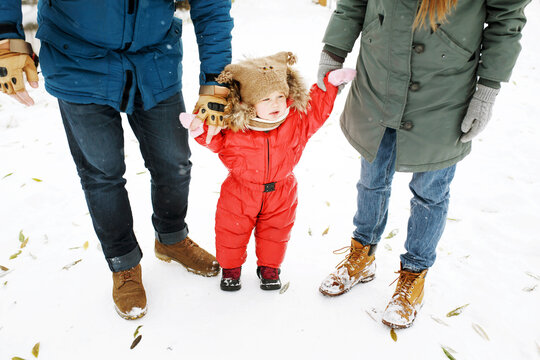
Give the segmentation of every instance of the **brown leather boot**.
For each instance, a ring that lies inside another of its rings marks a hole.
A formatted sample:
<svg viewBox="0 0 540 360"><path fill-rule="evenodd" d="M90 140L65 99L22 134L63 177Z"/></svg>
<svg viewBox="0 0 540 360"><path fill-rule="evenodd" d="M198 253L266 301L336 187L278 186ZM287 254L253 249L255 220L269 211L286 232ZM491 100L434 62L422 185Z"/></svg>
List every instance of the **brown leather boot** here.
<svg viewBox="0 0 540 360"><path fill-rule="evenodd" d="M345 259L336 266L336 270L329 275L321 284L319 289L322 294L329 296L338 296L350 290L355 285L361 282L363 283L371 281L375 276L375 269L376 269L374 253L377 245L368 245L364 246L358 241L351 239L351 246L336 250L334 253L338 254L343 253L342 250L351 250Z"/></svg>
<svg viewBox="0 0 540 360"><path fill-rule="evenodd" d="M187 236L185 239L175 244L169 245L162 244L156 238L155 245L155 254L157 258L166 262L175 261L182 265L189 271L200 275L209 277L218 275L220 271L220 267L215 257L200 247Z"/></svg>
<svg viewBox="0 0 540 360"><path fill-rule="evenodd" d="M130 320L141 318L146 314L147 308L147 303L145 291L142 282L142 273L140 263L138 265L130 269L113 273L113 299L115 304L115 308L117 312L122 318Z"/></svg>
<svg viewBox="0 0 540 360"><path fill-rule="evenodd" d="M417 314L417 311L423 306L424 288L425 278L428 268L419 273L415 273L402 269L398 272L399 274L398 282L394 294L383 315L382 322L389 327L401 329L411 326Z"/></svg>

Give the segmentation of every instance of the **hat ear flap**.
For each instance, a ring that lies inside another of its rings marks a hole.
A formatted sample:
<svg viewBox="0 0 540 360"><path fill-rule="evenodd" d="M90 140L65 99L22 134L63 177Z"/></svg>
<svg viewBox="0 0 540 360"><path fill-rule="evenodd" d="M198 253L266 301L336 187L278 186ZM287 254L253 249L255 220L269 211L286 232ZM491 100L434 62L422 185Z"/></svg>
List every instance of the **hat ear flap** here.
<svg viewBox="0 0 540 360"><path fill-rule="evenodd" d="M247 129L247 125L252 118L256 117L256 112L254 107L242 102L240 95L240 83L233 79L230 83L230 92L227 98L228 103L225 109L226 116L225 117L228 122L228 128L234 132Z"/></svg>
<svg viewBox="0 0 540 360"><path fill-rule="evenodd" d="M232 83L233 79L233 76L231 72L224 69L216 79L217 82L221 84L228 84Z"/></svg>
<svg viewBox="0 0 540 360"><path fill-rule="evenodd" d="M288 66L287 71L287 82L289 89L289 98L294 102L290 105L296 108L300 112L306 112L308 104L310 100L310 96L302 78L297 71Z"/></svg>
<svg viewBox="0 0 540 360"><path fill-rule="evenodd" d="M241 67L236 64L230 64L226 66L225 66L224 70L221 73L216 80L216 81L220 83L229 84L233 82L236 78L239 72L240 68Z"/></svg>

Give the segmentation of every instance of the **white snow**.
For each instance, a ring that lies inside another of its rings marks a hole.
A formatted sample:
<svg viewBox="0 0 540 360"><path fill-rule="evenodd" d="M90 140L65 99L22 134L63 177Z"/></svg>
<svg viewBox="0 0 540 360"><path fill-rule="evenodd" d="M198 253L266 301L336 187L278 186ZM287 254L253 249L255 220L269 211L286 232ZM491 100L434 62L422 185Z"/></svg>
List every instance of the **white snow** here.
<svg viewBox="0 0 540 360"><path fill-rule="evenodd" d="M359 175L359 156L343 137L337 121L346 96L342 93L327 124L311 139L295 172L300 185L297 218L281 274L282 282L291 284L284 294L260 290L253 244L248 248L248 259L242 270L242 290L231 293L219 290L219 277L207 278L192 274L178 264L158 261L153 254L154 232L151 223L149 174L144 167L135 138L125 120L126 138L127 185L134 213L135 231L145 256L142 260L143 278L148 298L148 314L135 322L119 318L112 305L112 280L95 235L66 139L55 99L41 88L29 91L37 104L27 109L0 93L0 264L11 271L5 275L0 269L0 359L32 358L31 349L39 341L41 360L88 359L287 359L298 358L323 359L447 359L441 347L452 349L455 359L540 359L540 183L539 64L540 2L536 0L526 10L529 21L523 32L523 49L510 82L502 86L490 125L474 142L472 154L458 165L446 229L438 248L438 259L427 275L424 305L411 329L396 331L397 341L392 340L389 329L379 320L395 288L389 285L397 276L409 211L408 174L396 174L386 230L377 252L377 278L337 298L322 297L317 288L344 255L333 255L331 251L349 244L356 199L356 182ZM291 50L299 57L297 67L310 85L315 81L323 34L331 12L306 0L238 0L234 1L233 60ZM188 217L191 238L214 253L214 215L219 189L226 172L216 155L192 141L193 166ZM192 23L186 22L184 29L184 94L188 111L194 107L198 90L199 63ZM468 304L458 316L446 317L447 312ZM141 342L130 351L138 325ZM29 239L25 248L20 249L19 232ZM345 66L354 67L356 56L350 55ZM486 332L489 341L479 334L478 326ZM394 228L397 235L384 239ZM83 259L65 271L63 267ZM21 249L21 255L10 260Z"/></svg>
<svg viewBox="0 0 540 360"><path fill-rule="evenodd" d="M147 309L147 307L143 308L135 307L128 312L123 315L125 315L129 317L138 318L142 314L146 313ZM122 312L117 308L119 307L114 306L116 311L120 314Z"/></svg>

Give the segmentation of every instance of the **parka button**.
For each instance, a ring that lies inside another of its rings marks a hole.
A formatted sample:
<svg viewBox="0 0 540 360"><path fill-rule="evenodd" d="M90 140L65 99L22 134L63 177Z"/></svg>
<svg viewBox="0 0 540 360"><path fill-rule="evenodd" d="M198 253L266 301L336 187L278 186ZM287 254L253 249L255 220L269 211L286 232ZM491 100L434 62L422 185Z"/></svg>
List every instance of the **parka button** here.
<svg viewBox="0 0 540 360"><path fill-rule="evenodd" d="M419 54L423 53L425 50L425 46L422 44L413 44L413 48L416 53Z"/></svg>
<svg viewBox="0 0 540 360"><path fill-rule="evenodd" d="M420 88L420 84L417 82L412 82L409 87L410 90L414 92L419 90Z"/></svg>
<svg viewBox="0 0 540 360"><path fill-rule="evenodd" d="M63 49L67 49L66 50L70 47L66 44L64 44L63 47Z"/></svg>
<svg viewBox="0 0 540 360"><path fill-rule="evenodd" d="M412 129L414 125L413 125L412 121L405 121L400 123L400 129L409 130L411 130Z"/></svg>

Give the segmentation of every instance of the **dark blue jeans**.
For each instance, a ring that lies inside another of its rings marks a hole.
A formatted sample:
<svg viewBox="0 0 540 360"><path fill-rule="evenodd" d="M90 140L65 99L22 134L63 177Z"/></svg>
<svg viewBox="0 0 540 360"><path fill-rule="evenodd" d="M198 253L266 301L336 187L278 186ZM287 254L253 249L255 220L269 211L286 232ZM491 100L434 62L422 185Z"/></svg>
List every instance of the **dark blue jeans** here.
<svg viewBox="0 0 540 360"><path fill-rule="evenodd" d="M410 203L410 214L405 245L406 253L400 256L403 268L414 271L419 272L432 266L436 257L436 248L444 230L449 203L450 191L449 187L454 176L456 165L439 170L413 173L409 186L413 196ZM396 151L396 131L392 129L387 129L382 140L375 160L371 163L362 158L360 179L357 184L358 195L357 202L357 211L353 221L356 228L353 233L353 237L364 245L377 244L380 240L386 224L388 215L388 206L391 190L392 179L395 171Z"/></svg>
<svg viewBox="0 0 540 360"><path fill-rule="evenodd" d="M59 100L60 109L70 149L80 178L95 231L101 243L105 257L111 270L115 272L128 269L137 265L140 261L142 254L133 231L133 222L132 213L125 185L124 139L120 113L109 106L93 104L77 104ZM135 111L127 118L139 142L141 151L145 164L151 175L151 197L153 208L152 220L157 240L167 244L172 244L182 240L189 234L185 220L187 206L191 166L187 131L181 125L178 119L179 114L185 110L182 94L178 93L147 111L143 111L143 105L139 94L135 97Z"/></svg>

